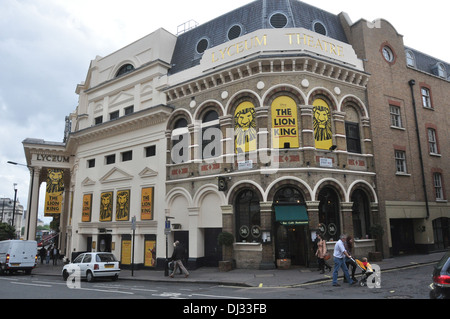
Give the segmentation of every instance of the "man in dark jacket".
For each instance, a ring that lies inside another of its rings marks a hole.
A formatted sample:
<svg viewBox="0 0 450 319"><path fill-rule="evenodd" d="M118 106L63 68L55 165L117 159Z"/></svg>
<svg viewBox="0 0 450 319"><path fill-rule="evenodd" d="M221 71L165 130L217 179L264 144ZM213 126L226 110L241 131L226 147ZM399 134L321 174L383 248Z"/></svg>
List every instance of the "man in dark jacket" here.
<svg viewBox="0 0 450 319"><path fill-rule="evenodd" d="M173 278L176 271L179 266L186 278L189 276L189 273L184 266L182 262L182 260L184 256L184 250L182 246L180 245L179 241L175 241L174 246L174 250L171 258L174 262L174 268L172 273L169 277Z"/></svg>

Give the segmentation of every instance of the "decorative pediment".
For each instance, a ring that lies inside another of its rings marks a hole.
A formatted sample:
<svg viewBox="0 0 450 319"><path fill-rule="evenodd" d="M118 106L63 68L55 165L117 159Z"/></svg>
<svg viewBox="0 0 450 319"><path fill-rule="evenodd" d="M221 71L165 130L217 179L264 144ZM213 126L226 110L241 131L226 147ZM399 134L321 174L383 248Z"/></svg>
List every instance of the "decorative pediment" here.
<svg viewBox="0 0 450 319"><path fill-rule="evenodd" d="M158 175L158 172L155 171L147 167L146 166L139 174L139 176L142 178L154 177Z"/></svg>
<svg viewBox="0 0 450 319"><path fill-rule="evenodd" d="M84 179L81 184L83 185L81 186L90 186L95 185L96 182L92 180L88 177Z"/></svg>
<svg viewBox="0 0 450 319"><path fill-rule="evenodd" d="M127 173L120 169L115 167L106 174L100 179L101 184L129 180L133 179L133 176Z"/></svg>
<svg viewBox="0 0 450 319"><path fill-rule="evenodd" d="M130 93L121 91L119 94L118 94L110 98L110 106L114 106L119 104L127 102L134 101L134 95Z"/></svg>

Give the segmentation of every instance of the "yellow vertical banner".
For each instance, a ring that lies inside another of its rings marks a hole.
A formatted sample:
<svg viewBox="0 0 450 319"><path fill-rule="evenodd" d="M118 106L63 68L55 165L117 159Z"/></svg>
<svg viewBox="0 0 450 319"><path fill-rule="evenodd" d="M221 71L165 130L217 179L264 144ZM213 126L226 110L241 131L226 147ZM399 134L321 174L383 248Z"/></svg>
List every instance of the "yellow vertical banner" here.
<svg viewBox="0 0 450 319"><path fill-rule="evenodd" d="M132 241L127 239L122 239L121 252L121 264L126 265L131 265L131 257L132 245Z"/></svg>
<svg viewBox="0 0 450 319"><path fill-rule="evenodd" d="M101 194L100 209L100 216L99 220L103 222L104 221L112 221L112 217L113 199L113 192L105 192Z"/></svg>
<svg viewBox="0 0 450 319"><path fill-rule="evenodd" d="M272 123L272 148L299 148L299 143L298 126L297 107L296 102L291 98L287 96L280 96L274 100L271 107Z"/></svg>
<svg viewBox="0 0 450 319"><path fill-rule="evenodd" d="M116 221L127 221L129 220L130 200L130 190L123 190L117 192L116 213Z"/></svg>
<svg viewBox="0 0 450 319"><path fill-rule="evenodd" d="M247 152L256 151L257 147L256 115L255 109L254 105L250 102L246 101L239 104L235 111L234 119L235 133L235 149L237 154Z"/></svg>
<svg viewBox="0 0 450 319"><path fill-rule="evenodd" d="M153 208L154 192L154 188L152 187L148 187L146 188L142 188L141 201L141 220L153 220Z"/></svg>
<svg viewBox="0 0 450 319"><path fill-rule="evenodd" d="M91 221L92 203L92 194L85 194L84 196L83 194L82 213L82 222L89 222Z"/></svg>
<svg viewBox="0 0 450 319"><path fill-rule="evenodd" d="M155 267L156 265L156 240L146 240L145 243L144 267Z"/></svg>
<svg viewBox="0 0 450 319"><path fill-rule="evenodd" d="M315 147L318 149L323 149L328 150L332 145L332 132L331 115L331 111L329 105L324 100L320 99L316 99L313 103L313 112L314 116L313 123L314 129Z"/></svg>
<svg viewBox="0 0 450 319"><path fill-rule="evenodd" d="M44 212L44 216L52 216L56 214L61 214L62 210L62 206L64 189L64 175L63 170L59 169L48 169L46 191L45 203Z"/></svg>

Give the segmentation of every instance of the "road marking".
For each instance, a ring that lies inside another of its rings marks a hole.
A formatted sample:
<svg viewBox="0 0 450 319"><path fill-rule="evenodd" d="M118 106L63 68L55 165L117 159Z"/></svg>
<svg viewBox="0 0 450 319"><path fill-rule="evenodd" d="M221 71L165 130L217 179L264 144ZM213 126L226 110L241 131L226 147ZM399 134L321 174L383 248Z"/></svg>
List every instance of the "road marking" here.
<svg viewBox="0 0 450 319"><path fill-rule="evenodd" d="M35 286L44 287L52 287L52 285L38 284L29 283L15 282L11 282L12 284L23 285Z"/></svg>
<svg viewBox="0 0 450 319"><path fill-rule="evenodd" d="M81 290L94 291L101 292L114 293L123 294L134 295L134 293L130 292L126 292L114 290L97 289L89 288L75 288L72 290Z"/></svg>

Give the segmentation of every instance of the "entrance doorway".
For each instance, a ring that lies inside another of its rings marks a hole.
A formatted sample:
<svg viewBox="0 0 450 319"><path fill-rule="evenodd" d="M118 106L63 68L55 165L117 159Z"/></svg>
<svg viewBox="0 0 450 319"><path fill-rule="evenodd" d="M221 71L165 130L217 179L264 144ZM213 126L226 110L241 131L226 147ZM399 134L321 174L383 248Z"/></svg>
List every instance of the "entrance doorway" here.
<svg viewBox="0 0 450 319"><path fill-rule="evenodd" d="M392 243L392 252L394 256L399 255L405 254L409 254L415 252L414 236L413 219L391 219L390 222L391 233Z"/></svg>
<svg viewBox="0 0 450 319"><path fill-rule="evenodd" d="M111 252L112 235L110 234L101 234L99 235L98 236L97 251L102 252Z"/></svg>
<svg viewBox="0 0 450 319"><path fill-rule="evenodd" d="M218 237L222 230L221 228L205 228L204 231L204 266L211 267L218 267L219 262L222 258L222 247L218 243Z"/></svg>
<svg viewBox="0 0 450 319"><path fill-rule="evenodd" d="M291 265L298 266L308 266L307 254L307 250L308 244L306 238L308 238L306 232L307 234L308 225L303 225L287 226L277 222L276 241L276 259L291 259Z"/></svg>

